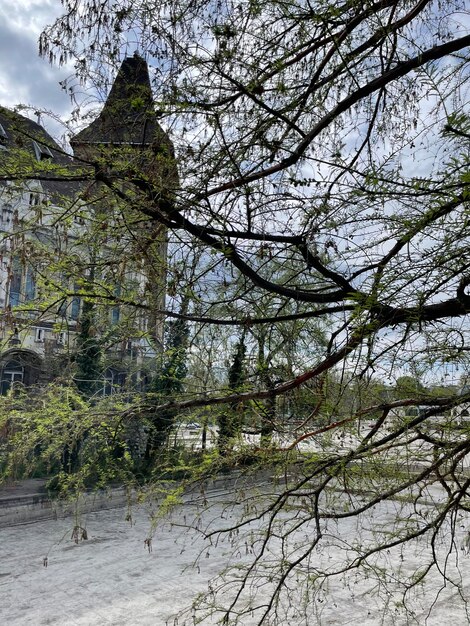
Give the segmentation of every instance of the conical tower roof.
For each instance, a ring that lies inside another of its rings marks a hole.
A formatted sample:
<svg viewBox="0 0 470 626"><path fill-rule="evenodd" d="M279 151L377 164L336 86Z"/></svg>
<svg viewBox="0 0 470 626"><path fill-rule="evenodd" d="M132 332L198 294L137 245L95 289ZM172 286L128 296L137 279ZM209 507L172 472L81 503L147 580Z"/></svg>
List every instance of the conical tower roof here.
<svg viewBox="0 0 470 626"><path fill-rule="evenodd" d="M165 134L157 121L155 113L147 63L140 55L134 53L134 57L125 57L100 115L87 127L72 138L71 142L72 146L87 144L110 144L115 145L126 144L146 146L164 141Z"/></svg>

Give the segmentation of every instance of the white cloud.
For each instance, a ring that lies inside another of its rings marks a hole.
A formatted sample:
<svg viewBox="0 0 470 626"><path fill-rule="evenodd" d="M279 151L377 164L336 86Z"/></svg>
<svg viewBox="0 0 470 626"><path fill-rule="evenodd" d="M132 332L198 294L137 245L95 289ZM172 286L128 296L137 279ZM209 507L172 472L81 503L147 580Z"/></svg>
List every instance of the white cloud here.
<svg viewBox="0 0 470 626"><path fill-rule="evenodd" d="M38 55L38 38L44 27L55 19L61 12L60 3L56 0L2 0L0 7L0 57L3 61L0 65L0 104L10 108L18 104L25 104L40 109L50 110L59 116L67 115L71 108L71 104L67 95L60 87L59 82L71 73L71 69L54 67ZM45 124L54 134L60 132L57 126L48 122L46 118L42 118Z"/></svg>

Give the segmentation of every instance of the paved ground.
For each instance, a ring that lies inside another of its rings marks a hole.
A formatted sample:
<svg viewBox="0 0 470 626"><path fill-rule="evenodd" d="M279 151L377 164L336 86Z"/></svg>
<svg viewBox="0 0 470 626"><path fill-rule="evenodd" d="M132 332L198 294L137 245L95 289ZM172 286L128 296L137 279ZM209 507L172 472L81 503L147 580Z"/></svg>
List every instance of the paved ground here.
<svg viewBox="0 0 470 626"><path fill-rule="evenodd" d="M194 622L190 611L185 617L175 618L198 594L207 592L209 582L229 565L242 565L251 557L225 543L207 548L196 532L182 532L186 519L198 512L193 502L187 502L173 519L174 526L159 526L154 534L151 519L154 512L151 505L83 513L66 518L0 528L0 626L193 626L197 623L212 625L218 623L214 617ZM465 613L465 602L470 601L470 557L460 549L470 528L470 515L456 523L456 543L448 544L444 535L435 547L442 563L446 562L449 579L443 586L441 576L433 569L428 590L418 587L409 606L415 615L404 617L400 594L393 591L396 577L411 574L428 563L433 548L426 539L403 551L391 551L376 562L377 573L381 570L391 592L388 597L380 587L363 573L348 575L340 582L332 583L306 607L307 617L296 618L294 613L279 622L279 626L448 626L465 626L470 624L470 613ZM359 543L372 537L377 528L387 533L398 516L407 516L406 506L390 504L380 504L360 528L353 520L346 520L325 533L324 542L313 555L312 567L326 568L341 561L347 552L351 556ZM0 489L0 506L17 498L40 497L44 490L44 480L30 480ZM212 510L202 520L230 524L230 516L238 513L226 507L223 500L234 499L222 489L211 491ZM88 539L75 543L71 533L76 525L86 528ZM241 626L256 626L259 620L248 615L240 621ZM440 499L437 488L429 494L431 503ZM144 542L152 536L151 552ZM262 601L264 588L256 590ZM460 583L459 590L452 581Z"/></svg>
<svg viewBox="0 0 470 626"><path fill-rule="evenodd" d="M180 555L181 548L174 545L174 537L167 530L153 540L153 550L150 554L143 543L149 532L149 521L144 511L140 511L132 525L125 520L126 510L121 509L89 514L79 522L86 525L89 539L76 544L70 539L76 520L72 518L18 526L0 531L1 550L3 554L0 565L1 623L9 626L55 624L63 626L120 625L162 625L195 593L205 588L206 575L193 572L181 577L181 569L190 564L194 554ZM221 562L212 562L214 574ZM43 565L46 555L48 559L48 568Z"/></svg>
<svg viewBox="0 0 470 626"><path fill-rule="evenodd" d="M152 533L150 519L153 508L144 506L131 512L124 508L97 512L75 517L26 524L0 530L0 624L8 626L44 625L75 626L194 626L193 618L174 620L175 614L190 603L196 594L206 591L208 581L229 564L241 564L247 559L224 543L207 551L196 534L183 533L180 527L158 529L153 537L151 553L144 542ZM402 616L392 594L386 604L376 596L376 589L364 578L356 574L344 580L344 584L331 585L328 592L316 599L307 622L308 626L367 626L416 624L420 626L464 626L470 622L462 609L462 601L456 588L449 585L442 587L437 577L430 595L420 592L414 606L416 618L410 621ZM340 559L347 539L350 550L359 533L353 522L348 522L329 536L322 548L316 553L315 562L324 566ZM391 583L394 569L413 571L416 566L426 562L429 546L424 543L404 553L390 553L386 558ZM228 524L233 512L222 505L223 495L214 492L211 519L226 519ZM449 560L459 559L459 576L470 582L470 560L456 551ZM395 511L382 506L377 509L370 521L385 527ZM72 538L73 527L78 524L86 528L89 539L75 544ZM187 516L197 511L189 502L172 520L177 524L183 524ZM254 626L258 621L246 615L241 626ZM426 615L434 599L434 610L428 620ZM191 567L200 552L202 557L197 567ZM207 619L203 624L216 624L215 619ZM297 623L286 619L281 626Z"/></svg>

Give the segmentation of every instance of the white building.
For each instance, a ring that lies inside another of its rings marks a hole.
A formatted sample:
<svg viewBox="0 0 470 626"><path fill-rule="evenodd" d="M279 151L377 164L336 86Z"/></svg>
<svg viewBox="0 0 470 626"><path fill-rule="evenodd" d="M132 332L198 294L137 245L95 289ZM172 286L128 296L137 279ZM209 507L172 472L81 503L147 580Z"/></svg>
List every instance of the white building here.
<svg viewBox="0 0 470 626"><path fill-rule="evenodd" d="M99 296L93 308L93 338L103 351L96 393L108 393L123 386L140 387L153 366L162 341L163 323L160 311L164 306L165 290L166 237L165 230L145 223L122 230L123 208L100 184L77 179L106 161L111 174L114 163L146 172L157 188L177 184L177 173L171 143L157 122L146 62L135 55L124 60L100 115L86 128L71 139L74 157L67 155L40 125L15 112L0 107L0 391L5 394L15 380L28 386L44 383L60 375L73 375L80 333L84 330L84 302L92 302L87 296L94 290ZM132 309L121 302L130 292L140 305L148 303L149 309L142 308L132 316L127 315ZM93 229L99 221L106 235L95 235Z"/></svg>

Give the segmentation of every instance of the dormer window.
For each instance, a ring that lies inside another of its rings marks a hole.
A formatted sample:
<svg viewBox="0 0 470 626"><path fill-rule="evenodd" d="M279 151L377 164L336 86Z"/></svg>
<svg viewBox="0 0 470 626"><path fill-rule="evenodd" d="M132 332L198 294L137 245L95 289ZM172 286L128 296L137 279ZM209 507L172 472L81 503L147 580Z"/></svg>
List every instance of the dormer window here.
<svg viewBox="0 0 470 626"><path fill-rule="evenodd" d="M12 219L13 211L11 207L12 206L6 205L2 208L2 224L7 225L11 223Z"/></svg>
<svg viewBox="0 0 470 626"><path fill-rule="evenodd" d="M44 343L45 337L45 329L43 328L36 328L35 337L35 342L40 343Z"/></svg>
<svg viewBox="0 0 470 626"><path fill-rule="evenodd" d="M3 126L0 123L0 148L2 149L6 149L6 142L8 138L8 136Z"/></svg>
<svg viewBox="0 0 470 626"><path fill-rule="evenodd" d="M40 201L40 197L38 193L33 193L33 192L29 194L29 205L31 206L35 206L39 205Z"/></svg>
<svg viewBox="0 0 470 626"><path fill-rule="evenodd" d="M39 144L39 143L33 140L33 146L36 157L38 161L48 160L53 158L53 155L49 147L43 144Z"/></svg>

